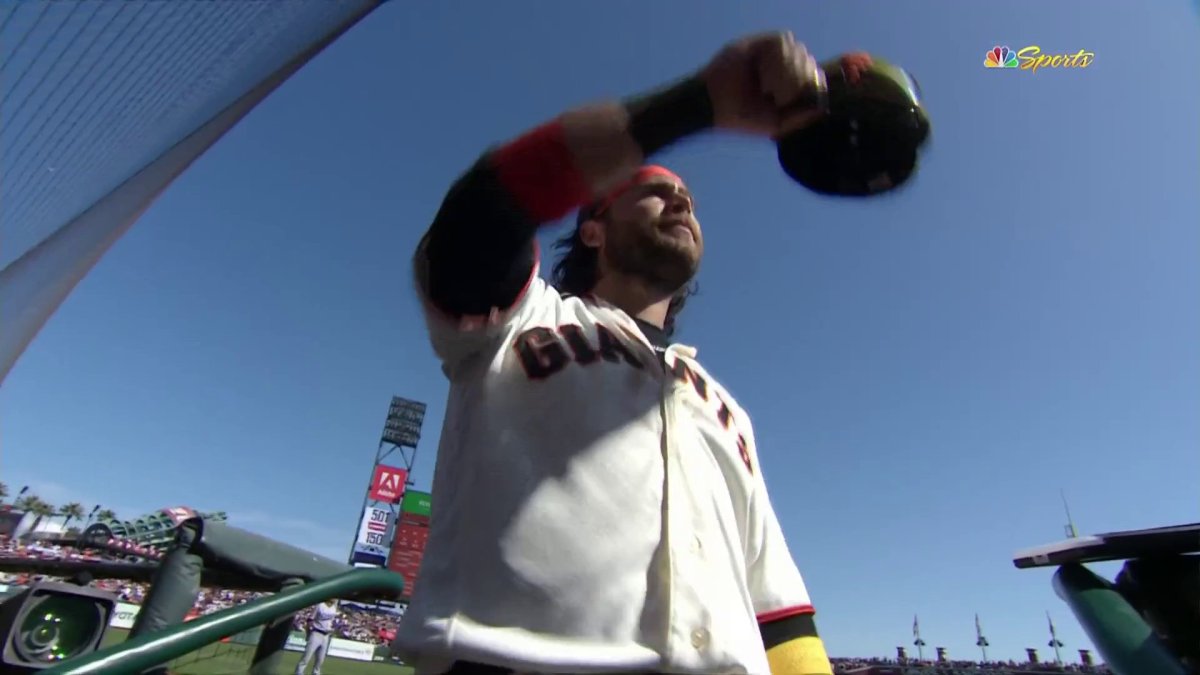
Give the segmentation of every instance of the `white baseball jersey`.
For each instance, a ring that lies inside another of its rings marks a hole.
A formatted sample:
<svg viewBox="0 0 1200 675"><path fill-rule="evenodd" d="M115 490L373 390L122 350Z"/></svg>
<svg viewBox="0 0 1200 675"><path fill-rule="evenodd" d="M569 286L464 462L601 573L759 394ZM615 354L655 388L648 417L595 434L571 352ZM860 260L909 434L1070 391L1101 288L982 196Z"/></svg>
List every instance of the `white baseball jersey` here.
<svg viewBox="0 0 1200 675"><path fill-rule="evenodd" d="M332 604L322 603L315 607L313 614L311 625L312 629L325 633L331 633L334 628L334 621L338 615L337 603Z"/></svg>
<svg viewBox="0 0 1200 675"><path fill-rule="evenodd" d="M774 515L759 468L749 419L727 392L695 361L696 350L675 344L658 353L630 315L596 298L564 297L538 277L536 268L524 294L510 311L479 321L450 322L430 308L428 319L432 342L451 384L433 483L437 503L414 597L400 626L394 649L422 675L442 672L458 659L534 672L769 673L757 620L809 608L809 596Z"/></svg>

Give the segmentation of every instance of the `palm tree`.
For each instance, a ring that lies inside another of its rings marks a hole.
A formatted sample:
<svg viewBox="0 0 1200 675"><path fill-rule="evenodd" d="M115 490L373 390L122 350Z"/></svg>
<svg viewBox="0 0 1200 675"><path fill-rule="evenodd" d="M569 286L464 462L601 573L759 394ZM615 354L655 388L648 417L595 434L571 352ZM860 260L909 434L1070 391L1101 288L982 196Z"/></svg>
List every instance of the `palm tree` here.
<svg viewBox="0 0 1200 675"><path fill-rule="evenodd" d="M5 499L7 499L9 495L9 491L7 486L4 482L0 482L0 504L3 504Z"/></svg>
<svg viewBox="0 0 1200 675"><path fill-rule="evenodd" d="M30 529L30 533L36 533L38 527L46 517L52 517L57 514L57 509L52 505L36 497L32 497L32 504L27 507L28 511L35 515L35 520Z"/></svg>
<svg viewBox="0 0 1200 675"><path fill-rule="evenodd" d="M16 500L15 505L17 509L22 511L31 512L34 506L41 501L36 495L28 494Z"/></svg>
<svg viewBox="0 0 1200 675"><path fill-rule="evenodd" d="M69 523L73 520L81 520L84 516L84 507L79 503L75 502L71 502L62 506L58 511L58 515L64 518L63 523L63 529L66 530Z"/></svg>
<svg viewBox="0 0 1200 675"><path fill-rule="evenodd" d="M116 514L111 510L106 508L100 510L95 517L96 522L100 522L113 521L117 520Z"/></svg>

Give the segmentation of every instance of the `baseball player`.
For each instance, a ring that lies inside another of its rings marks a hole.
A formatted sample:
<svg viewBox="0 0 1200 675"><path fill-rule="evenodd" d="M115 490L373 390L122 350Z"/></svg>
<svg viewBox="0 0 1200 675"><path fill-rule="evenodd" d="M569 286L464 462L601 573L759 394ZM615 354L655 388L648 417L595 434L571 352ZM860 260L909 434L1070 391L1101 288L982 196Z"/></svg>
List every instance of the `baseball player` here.
<svg viewBox="0 0 1200 675"><path fill-rule="evenodd" d="M308 624L305 650L296 667L295 675L305 675L306 668L311 659L313 663L312 675L320 675L323 664L327 655L335 620L338 614L337 599L329 599L315 607Z"/></svg>
<svg viewBox="0 0 1200 675"><path fill-rule="evenodd" d="M574 109L486 153L451 187L415 256L416 284L425 302L430 339L451 385L433 484L438 499L417 588L393 647L420 675L534 673L733 673L812 675L833 672L812 620L814 610L769 501L748 416L697 359L697 351L670 339L705 247L691 195L682 178L645 160L669 144L710 129L772 138L813 118L785 112L813 81L817 63L790 33L770 33L731 42L697 73L647 95ZM579 208L551 287L540 278L535 232Z"/></svg>

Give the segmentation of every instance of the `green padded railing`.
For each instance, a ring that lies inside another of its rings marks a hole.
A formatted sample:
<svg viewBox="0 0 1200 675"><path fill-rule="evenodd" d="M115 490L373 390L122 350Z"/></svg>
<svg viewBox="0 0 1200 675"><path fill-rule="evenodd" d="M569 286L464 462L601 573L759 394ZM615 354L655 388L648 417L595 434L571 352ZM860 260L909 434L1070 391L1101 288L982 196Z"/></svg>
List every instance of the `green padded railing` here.
<svg viewBox="0 0 1200 675"><path fill-rule="evenodd" d="M1147 623L1113 585L1079 564L1073 563L1061 566L1053 576L1053 584L1057 593L1068 605L1112 671L1118 675L1188 675L1182 662L1172 654Z"/></svg>
<svg viewBox="0 0 1200 675"><path fill-rule="evenodd" d="M42 671L43 675L81 675L87 673L137 673L158 666L223 639L328 600L366 593L387 596L399 596L404 586L403 576L381 569L357 569L289 590L111 646Z"/></svg>

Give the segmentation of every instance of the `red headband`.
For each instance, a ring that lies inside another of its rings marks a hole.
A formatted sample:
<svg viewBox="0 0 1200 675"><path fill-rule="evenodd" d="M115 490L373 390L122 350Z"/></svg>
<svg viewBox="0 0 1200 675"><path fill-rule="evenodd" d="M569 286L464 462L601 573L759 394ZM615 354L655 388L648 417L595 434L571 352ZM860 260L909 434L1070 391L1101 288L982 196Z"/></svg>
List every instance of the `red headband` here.
<svg viewBox="0 0 1200 675"><path fill-rule="evenodd" d="M618 185L595 201L591 208L586 209L587 217L592 217L608 209L616 199L633 187L647 182L656 177L664 177L684 186L684 181L675 173L664 167L656 165L647 165L642 167L628 180Z"/></svg>

